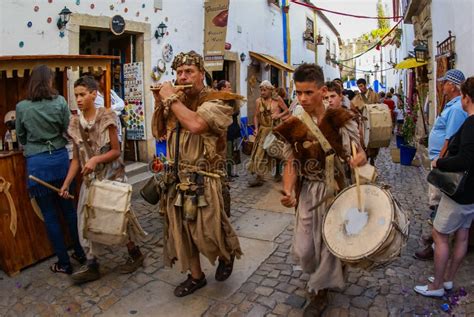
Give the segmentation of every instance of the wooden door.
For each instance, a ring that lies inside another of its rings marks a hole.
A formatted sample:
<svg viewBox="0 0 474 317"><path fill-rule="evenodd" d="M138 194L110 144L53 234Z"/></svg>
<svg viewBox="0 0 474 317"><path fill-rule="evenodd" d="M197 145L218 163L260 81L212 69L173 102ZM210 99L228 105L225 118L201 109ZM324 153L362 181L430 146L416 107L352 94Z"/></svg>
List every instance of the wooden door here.
<svg viewBox="0 0 474 317"><path fill-rule="evenodd" d="M259 66L249 65L247 75L247 116L249 125L253 125L253 119L255 111L256 104L256 100L260 95L259 86L261 82L261 71Z"/></svg>

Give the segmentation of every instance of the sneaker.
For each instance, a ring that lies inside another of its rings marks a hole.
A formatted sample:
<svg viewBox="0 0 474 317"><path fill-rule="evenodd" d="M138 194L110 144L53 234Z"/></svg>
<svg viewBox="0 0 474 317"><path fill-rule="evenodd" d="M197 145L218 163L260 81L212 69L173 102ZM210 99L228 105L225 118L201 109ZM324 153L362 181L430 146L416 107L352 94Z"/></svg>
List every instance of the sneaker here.
<svg viewBox="0 0 474 317"><path fill-rule="evenodd" d="M453 289L453 281L447 281L443 283L443 286L445 290L449 290L448 291ZM434 281L434 276L430 276L429 278L428 276L428 281L431 283L435 282Z"/></svg>
<svg viewBox="0 0 474 317"><path fill-rule="evenodd" d="M419 285L414 287L414 291L424 296L431 297L440 297L444 296L445 291L444 288L439 289L435 290L430 290L428 289L428 285Z"/></svg>
<svg viewBox="0 0 474 317"><path fill-rule="evenodd" d="M128 274L133 272L143 265L144 260L145 256L144 255L140 253L140 255L136 258L131 257L133 256L129 256L126 262L118 267L119 273L124 274Z"/></svg>
<svg viewBox="0 0 474 317"><path fill-rule="evenodd" d="M76 272L71 275L71 278L75 284L80 284L93 281L99 279L100 277L99 266L96 262L95 264L88 264L83 266Z"/></svg>

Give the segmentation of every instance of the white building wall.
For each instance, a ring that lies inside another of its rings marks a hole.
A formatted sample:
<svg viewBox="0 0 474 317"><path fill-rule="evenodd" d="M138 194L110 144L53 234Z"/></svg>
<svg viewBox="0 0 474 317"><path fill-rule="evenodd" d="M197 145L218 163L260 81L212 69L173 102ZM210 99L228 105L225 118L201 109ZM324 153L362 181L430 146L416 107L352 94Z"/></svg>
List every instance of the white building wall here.
<svg viewBox="0 0 474 317"><path fill-rule="evenodd" d="M458 0L454 1L436 0L432 0L431 7L432 33L433 31L432 46L434 51L432 55L436 55L437 42L443 42L448 36L448 31L451 31L453 36L456 36L455 45L455 50L456 56L455 67L463 72L466 78L474 75L474 64L472 61L472 55L474 51L473 31L474 25L473 17L474 15L474 1L470 0ZM436 59L431 55L432 68L434 73L433 78L437 78L436 71ZM436 97L436 82L432 81L430 89Z"/></svg>
<svg viewBox="0 0 474 317"><path fill-rule="evenodd" d="M66 5L73 13L86 14L97 16L109 16L120 15L126 20L151 24L152 33L162 21L167 25L169 34L158 44L154 37L145 40L152 41L153 58L157 58L163 44L168 43L172 44L175 52L192 49L202 52L203 42L203 18L196 19L196 16L203 17L203 6L202 1L172 0L163 0L163 10L155 10L153 0L133 1L122 2L121 0L109 1L79 0L56 0L51 3L44 1L35 2L28 0L1 0L0 5L1 22L0 27L0 38L2 39L0 47L0 55L63 54L68 54L69 50L67 25L62 39L56 24L59 17L59 13ZM31 29L26 25L31 21L33 23ZM22 48L19 44L22 40L24 44ZM50 16L51 23L46 22ZM35 13L35 5L39 8ZM164 21L167 16L168 22ZM93 10L90 5L94 5Z"/></svg>
<svg viewBox="0 0 474 317"><path fill-rule="evenodd" d="M269 5L266 0L230 0L229 13L226 41L232 45L231 52L237 52L240 57L241 52L246 55L246 59L240 66L240 94L247 97L247 68L251 61L248 51L267 54L282 60L284 59L283 38L283 31L281 9L273 5ZM241 108L241 116L246 117L248 112L245 104ZM269 72L262 70L263 79L269 79Z"/></svg>
<svg viewBox="0 0 474 317"><path fill-rule="evenodd" d="M402 22L402 36L400 49L398 51L398 62L402 62L405 58L409 58L409 52L413 52L414 46L413 48L414 34L414 28L412 24L406 24ZM401 81L402 92L403 90L403 95L407 95L408 80L407 76L408 70L404 69L405 70L398 70L399 83ZM399 88L398 85L396 88L397 92Z"/></svg>
<svg viewBox="0 0 474 317"><path fill-rule="evenodd" d="M433 49L436 50L436 41L441 42L448 37L448 31L452 31L452 35L456 36L456 45L455 49L456 55L456 68L462 70L466 76L474 75L474 64L472 61L472 55L474 50L473 31L474 23L473 19L474 13L474 1L470 0L458 0L454 1L438 0L432 0L431 9L431 15L433 34ZM431 60L435 63L434 58Z"/></svg>
<svg viewBox="0 0 474 317"><path fill-rule="evenodd" d="M315 63L315 52L312 50L307 48L307 44L303 39L303 34L306 29L306 18L314 19L312 10L308 8L294 3L290 3L289 20L290 25L291 53L291 63L296 67L303 63Z"/></svg>
<svg viewBox="0 0 474 317"><path fill-rule="evenodd" d="M332 80L336 78L340 78L340 70L337 64L330 62L329 65L326 61L326 51L327 49L326 38L328 38L330 47L329 47L331 58L335 58L337 60L339 57L339 44L337 36L331 28L317 15L317 32L323 37L323 41L324 45L317 46L318 52L318 60L317 62L323 69L326 80Z"/></svg>
<svg viewBox="0 0 474 317"><path fill-rule="evenodd" d="M337 34L321 19L319 15L316 15L316 21L314 21L314 15L311 9L291 2L289 11L290 19L291 53L291 63L296 66L303 63L315 63L315 62L323 68L325 79L330 80L340 77L340 70L334 63L326 64L326 37L328 37L330 41L330 51L338 60L339 56L339 44ZM303 39L303 34L306 29L306 19L309 18L315 23L317 31L315 37L319 35L323 37L323 45L316 46L318 54L316 62L315 53L313 50L307 48L306 42Z"/></svg>

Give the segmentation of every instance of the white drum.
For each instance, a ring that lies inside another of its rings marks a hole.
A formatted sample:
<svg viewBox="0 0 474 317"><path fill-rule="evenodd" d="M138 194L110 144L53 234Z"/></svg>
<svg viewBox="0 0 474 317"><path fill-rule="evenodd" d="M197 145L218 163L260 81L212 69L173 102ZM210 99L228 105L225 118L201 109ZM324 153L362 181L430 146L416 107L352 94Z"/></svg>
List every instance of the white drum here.
<svg viewBox="0 0 474 317"><path fill-rule="evenodd" d="M362 214L357 208L357 190L356 185L350 186L339 193L328 209L323 222L323 238L330 252L343 261L355 266L366 269L370 269L389 262L398 257L408 238L409 226L408 217L389 191L379 186L366 184L361 186L361 191L363 210ZM354 221L354 208L357 216L362 215L362 221Z"/></svg>
<svg viewBox="0 0 474 317"><path fill-rule="evenodd" d="M371 104L369 105L365 105L362 111L362 115L364 119L364 144L366 148L376 148L385 147L389 146L392 134L393 127L392 126L392 119L390 110L388 106L384 104Z"/></svg>

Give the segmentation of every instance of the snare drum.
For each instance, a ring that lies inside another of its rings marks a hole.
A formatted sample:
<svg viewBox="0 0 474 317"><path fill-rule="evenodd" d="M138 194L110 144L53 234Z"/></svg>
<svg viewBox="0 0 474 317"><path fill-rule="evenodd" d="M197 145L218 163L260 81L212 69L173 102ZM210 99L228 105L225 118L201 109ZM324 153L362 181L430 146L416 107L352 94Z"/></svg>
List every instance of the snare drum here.
<svg viewBox="0 0 474 317"><path fill-rule="evenodd" d="M362 115L364 118L364 144L366 148L376 148L385 147L389 146L392 134L392 119L390 110L387 105L383 104L368 104L370 105L365 105L362 111Z"/></svg>
<svg viewBox="0 0 474 317"><path fill-rule="evenodd" d="M329 250L342 261L364 269L370 269L393 260L399 255L408 238L409 224L408 217L388 190L376 185L361 185L361 193L364 209L368 216L365 225L355 233L348 233L348 214L350 210L357 207L357 190L356 185L350 186L339 193L329 208L323 222L323 238Z"/></svg>

